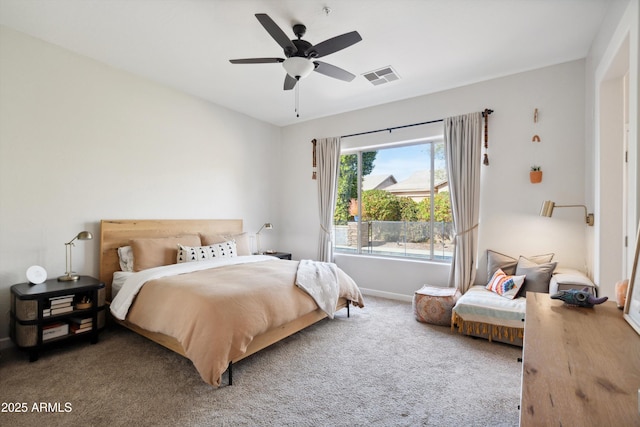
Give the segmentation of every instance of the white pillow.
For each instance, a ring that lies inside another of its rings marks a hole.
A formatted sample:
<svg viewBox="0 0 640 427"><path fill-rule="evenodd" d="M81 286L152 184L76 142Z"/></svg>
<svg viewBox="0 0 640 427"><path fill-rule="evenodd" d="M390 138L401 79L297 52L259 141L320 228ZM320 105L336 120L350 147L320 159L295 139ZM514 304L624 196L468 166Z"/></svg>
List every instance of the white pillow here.
<svg viewBox="0 0 640 427"><path fill-rule="evenodd" d="M236 244L234 240L223 242L206 246L192 247L180 245L179 246L177 257L177 263L191 262L195 262L204 260L235 257L237 255Z"/></svg>
<svg viewBox="0 0 640 427"><path fill-rule="evenodd" d="M134 260L132 248L131 246L124 246L118 248L119 265L120 265L121 271L126 272L132 272L133 270Z"/></svg>
<svg viewBox="0 0 640 427"><path fill-rule="evenodd" d="M597 287L585 274L578 270L567 268L557 268L553 275L550 282L549 293L553 295L561 289L565 290L568 289L582 289L586 287L590 288L590 292L596 295L596 289Z"/></svg>
<svg viewBox="0 0 640 427"><path fill-rule="evenodd" d="M567 284L571 284L589 286L595 286L593 282L581 271L576 269L565 267L557 267L554 271L553 276L557 281L558 283Z"/></svg>
<svg viewBox="0 0 640 427"><path fill-rule="evenodd" d="M113 300L128 278L135 273L132 272L115 271L113 275L112 286L112 294L111 299Z"/></svg>

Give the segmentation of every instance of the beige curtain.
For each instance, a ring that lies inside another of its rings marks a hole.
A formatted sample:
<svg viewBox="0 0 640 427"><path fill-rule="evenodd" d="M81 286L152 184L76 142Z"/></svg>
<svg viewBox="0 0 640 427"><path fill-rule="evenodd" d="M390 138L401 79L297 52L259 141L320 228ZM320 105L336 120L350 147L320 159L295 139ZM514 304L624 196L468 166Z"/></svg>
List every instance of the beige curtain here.
<svg viewBox="0 0 640 427"><path fill-rule="evenodd" d="M337 187L340 159L340 137L333 137L331 138L318 139L316 145L317 169L318 200L320 227L320 231L318 251L318 260L325 262L333 262L333 241L332 234L334 213L337 194Z"/></svg>
<svg viewBox="0 0 640 427"><path fill-rule="evenodd" d="M451 265L449 286L458 288L462 294L466 292L475 280L477 257L477 231L479 216L481 153L482 145L482 113L478 112L444 119L444 141L449 183L455 240L455 248Z"/></svg>

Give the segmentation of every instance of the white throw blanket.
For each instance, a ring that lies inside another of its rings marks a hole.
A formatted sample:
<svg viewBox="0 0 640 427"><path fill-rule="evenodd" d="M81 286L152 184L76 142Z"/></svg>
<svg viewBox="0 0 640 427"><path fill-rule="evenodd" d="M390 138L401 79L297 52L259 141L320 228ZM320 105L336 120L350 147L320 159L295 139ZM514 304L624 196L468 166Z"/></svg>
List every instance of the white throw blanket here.
<svg viewBox="0 0 640 427"><path fill-rule="evenodd" d="M338 299L339 293L338 275L337 266L333 263L320 262L309 260L301 260L297 270L296 285L310 295L315 301L319 308L327 314L330 319L333 319Z"/></svg>

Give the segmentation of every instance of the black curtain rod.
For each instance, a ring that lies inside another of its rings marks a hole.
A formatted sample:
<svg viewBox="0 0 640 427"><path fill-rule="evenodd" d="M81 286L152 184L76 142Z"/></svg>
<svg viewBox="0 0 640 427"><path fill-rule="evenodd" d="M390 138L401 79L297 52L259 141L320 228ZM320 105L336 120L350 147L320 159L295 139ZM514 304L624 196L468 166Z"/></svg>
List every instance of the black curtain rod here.
<svg viewBox="0 0 640 427"><path fill-rule="evenodd" d="M393 130L423 125L441 122L445 119L439 119L435 120L417 123L387 128L357 133L341 136L341 138L345 138L363 135L381 132L387 131L392 132ZM494 111L486 108L482 113L484 118L485 113L490 114Z"/></svg>
<svg viewBox="0 0 640 427"><path fill-rule="evenodd" d="M425 122L417 123L406 125L387 128L363 132L352 134L341 136L341 138L346 138L350 137L363 135L375 133L387 131L390 132L394 130L404 128L422 125L441 122L445 119L434 120Z"/></svg>

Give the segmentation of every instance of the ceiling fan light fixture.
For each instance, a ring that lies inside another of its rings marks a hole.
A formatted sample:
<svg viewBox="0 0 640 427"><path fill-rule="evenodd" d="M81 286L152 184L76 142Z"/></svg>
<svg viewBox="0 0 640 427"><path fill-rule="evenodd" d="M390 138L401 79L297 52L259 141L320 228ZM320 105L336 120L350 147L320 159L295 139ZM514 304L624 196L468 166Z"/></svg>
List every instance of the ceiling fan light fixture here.
<svg viewBox="0 0 640 427"><path fill-rule="evenodd" d="M314 70L315 66L312 61L305 58L299 57L290 57L283 62L283 66L287 73L291 76L297 79L303 78L307 76Z"/></svg>

